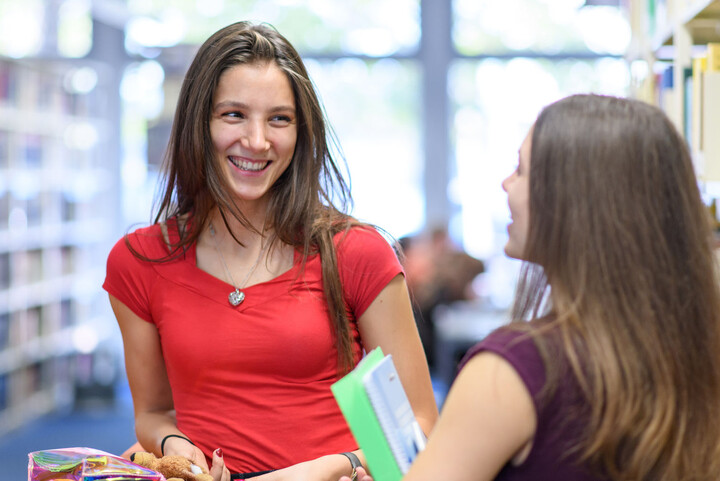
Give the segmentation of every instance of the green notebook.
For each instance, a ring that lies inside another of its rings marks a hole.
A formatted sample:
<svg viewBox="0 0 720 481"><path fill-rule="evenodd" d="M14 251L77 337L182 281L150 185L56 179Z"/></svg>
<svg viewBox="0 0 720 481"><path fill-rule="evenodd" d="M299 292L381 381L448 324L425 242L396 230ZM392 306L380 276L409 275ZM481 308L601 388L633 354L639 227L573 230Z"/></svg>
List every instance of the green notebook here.
<svg viewBox="0 0 720 481"><path fill-rule="evenodd" d="M362 448L367 461L367 467L376 481L399 481L407 470L417 454L424 445L424 436L415 418L396 371L391 356L385 356L379 347L367 354L353 370L330 387L341 410L360 448Z"/></svg>

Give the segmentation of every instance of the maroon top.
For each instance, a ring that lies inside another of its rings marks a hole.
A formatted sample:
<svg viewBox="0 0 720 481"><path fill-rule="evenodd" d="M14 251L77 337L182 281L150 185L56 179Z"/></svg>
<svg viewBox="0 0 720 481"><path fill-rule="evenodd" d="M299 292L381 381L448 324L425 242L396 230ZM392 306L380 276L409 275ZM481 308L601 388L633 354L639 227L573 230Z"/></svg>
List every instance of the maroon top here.
<svg viewBox="0 0 720 481"><path fill-rule="evenodd" d="M529 335L504 327L495 331L470 349L459 365L461 370L471 357L483 351L493 352L508 361L519 375L531 395L537 418L537 427L530 453L522 464L514 466L510 463L506 464L499 473L495 480L510 481L558 481L596 481L606 479L589 473L586 466L578 465L576 459L568 449L576 444L582 431L586 417L580 414L586 406L574 376L569 372L563 372L558 378L556 389L548 395L541 396L546 379L546 374L543 360L533 340Z"/></svg>

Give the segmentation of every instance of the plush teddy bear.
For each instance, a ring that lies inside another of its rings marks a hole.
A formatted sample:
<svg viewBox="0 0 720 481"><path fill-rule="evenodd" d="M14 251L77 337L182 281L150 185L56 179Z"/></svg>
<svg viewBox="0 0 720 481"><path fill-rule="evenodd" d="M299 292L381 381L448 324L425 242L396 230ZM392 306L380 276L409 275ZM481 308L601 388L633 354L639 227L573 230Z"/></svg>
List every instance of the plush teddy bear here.
<svg viewBox="0 0 720 481"><path fill-rule="evenodd" d="M151 453L145 452L136 452L131 455L131 461L142 466L158 472L164 476L167 481L213 481L213 477L201 468L193 464L187 459L181 456L171 455L167 455L160 458Z"/></svg>

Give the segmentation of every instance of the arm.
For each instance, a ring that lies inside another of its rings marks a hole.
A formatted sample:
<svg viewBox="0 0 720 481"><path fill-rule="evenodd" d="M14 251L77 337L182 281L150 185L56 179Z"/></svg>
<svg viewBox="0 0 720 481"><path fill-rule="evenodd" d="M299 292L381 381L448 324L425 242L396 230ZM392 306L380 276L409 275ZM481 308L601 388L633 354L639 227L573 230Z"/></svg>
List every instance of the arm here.
<svg viewBox="0 0 720 481"><path fill-rule="evenodd" d="M187 438L176 426L171 389L169 383L162 353L159 335L154 325L142 319L116 298L110 294L110 302L120 328L123 340L127 375L133 400L135 415L135 429L138 440L143 448L161 457L161 443L163 438L171 433ZM176 437L166 439L164 447L164 454L180 455L189 459L198 466L208 469L205 457L201 450L183 439ZM218 479L222 479L222 471L228 472L215 466L213 474Z"/></svg>
<svg viewBox="0 0 720 481"><path fill-rule="evenodd" d="M359 329L365 350L369 351L380 345L384 354L391 354L414 413L425 434L430 434L437 419L438 413L427 363L415 322L405 279L402 275L397 275L384 288L358 320Z"/></svg>
<svg viewBox="0 0 720 481"><path fill-rule="evenodd" d="M536 427L537 420L531 397L520 377L510 364L495 354L486 352L475 356L460 373L451 389L438 422L428 441L427 447L420 453L403 480L408 481L434 481L440 479L451 479L455 481L465 481L492 480L507 462L521 463L530 450ZM357 481L373 481L369 476L359 476ZM340 481L349 481L348 477Z"/></svg>
<svg viewBox="0 0 720 481"><path fill-rule="evenodd" d="M389 282L358 320L358 325L364 348L367 352L380 346L384 354L391 354L403 386L418 422L426 435L431 432L438 417L437 405L434 396L427 362L417 329L404 276L399 274ZM355 452L366 467L366 462L361 450Z"/></svg>

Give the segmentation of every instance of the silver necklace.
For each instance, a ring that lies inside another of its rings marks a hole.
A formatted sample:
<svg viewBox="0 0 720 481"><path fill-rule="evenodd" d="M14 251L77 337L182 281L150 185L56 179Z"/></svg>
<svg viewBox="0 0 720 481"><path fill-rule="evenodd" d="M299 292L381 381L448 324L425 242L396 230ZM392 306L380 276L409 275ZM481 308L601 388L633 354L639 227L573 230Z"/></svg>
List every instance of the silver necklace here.
<svg viewBox="0 0 720 481"><path fill-rule="evenodd" d="M234 306L240 305L246 297L244 292L239 289L245 288L245 285L257 267L263 255L268 244L263 246L255 262L241 284L236 284L225 261L224 257L218 245L215 235L215 231L211 222L208 227L213 240L214 246L220 257L226 273L235 289L229 294L228 299L229 303Z"/></svg>

